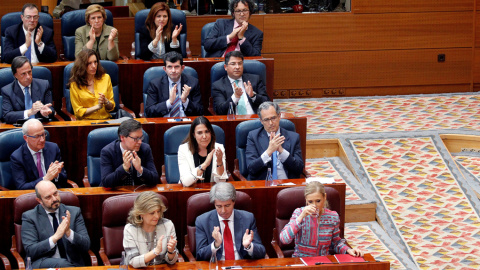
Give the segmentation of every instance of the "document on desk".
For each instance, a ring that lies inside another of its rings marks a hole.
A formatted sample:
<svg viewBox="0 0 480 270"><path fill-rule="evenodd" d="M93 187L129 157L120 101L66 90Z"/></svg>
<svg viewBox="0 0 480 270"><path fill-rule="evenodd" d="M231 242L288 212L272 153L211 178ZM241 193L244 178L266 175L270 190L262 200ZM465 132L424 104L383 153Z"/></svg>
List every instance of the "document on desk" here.
<svg viewBox="0 0 480 270"><path fill-rule="evenodd" d="M306 265L309 266L323 264L332 264L332 262L325 256L316 256L314 257L301 257L302 262Z"/></svg>
<svg viewBox="0 0 480 270"><path fill-rule="evenodd" d="M365 262L365 259L362 257L355 257L349 254L334 254L335 257L339 263L356 262Z"/></svg>
<svg viewBox="0 0 480 270"><path fill-rule="evenodd" d="M227 270L242 269L242 267L240 266L229 266L227 267L222 267L222 269Z"/></svg>

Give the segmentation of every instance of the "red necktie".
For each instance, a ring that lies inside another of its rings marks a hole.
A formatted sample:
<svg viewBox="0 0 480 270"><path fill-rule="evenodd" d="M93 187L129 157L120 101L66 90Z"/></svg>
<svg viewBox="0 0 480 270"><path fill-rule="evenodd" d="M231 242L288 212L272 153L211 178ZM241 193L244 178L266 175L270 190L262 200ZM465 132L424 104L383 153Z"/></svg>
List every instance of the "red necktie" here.
<svg viewBox="0 0 480 270"><path fill-rule="evenodd" d="M225 256L225 260L235 260L234 248L233 244L233 240L232 236L228 223L229 220L223 220L224 224L225 224L225 228L223 236L224 244Z"/></svg>
<svg viewBox="0 0 480 270"><path fill-rule="evenodd" d="M235 50L239 40L238 37L239 36L235 36L230 42L227 46L227 48L225 52L225 56L228 52ZM240 25L233 29L239 28L237 27L241 27L241 25Z"/></svg>

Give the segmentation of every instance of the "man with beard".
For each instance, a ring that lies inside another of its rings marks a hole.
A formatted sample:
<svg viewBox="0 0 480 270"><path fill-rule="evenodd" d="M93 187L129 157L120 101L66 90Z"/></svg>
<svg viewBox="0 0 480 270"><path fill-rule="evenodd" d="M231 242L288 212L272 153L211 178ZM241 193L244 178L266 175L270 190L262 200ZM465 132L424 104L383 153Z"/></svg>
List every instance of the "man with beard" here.
<svg viewBox="0 0 480 270"><path fill-rule="evenodd" d="M150 146L143 142L143 131L141 123L133 119L129 119L121 123L118 129L118 139L105 146L101 151L100 157L101 181L101 186L108 188L119 186L139 185L143 184L152 186L159 183L159 176L154 164L152 152Z"/></svg>
<svg viewBox="0 0 480 270"><path fill-rule="evenodd" d="M61 199L58 191L55 185L49 181L41 181L35 186L36 198L39 204L33 209L23 213L21 233L23 245L26 251L26 256L31 258L33 268L52 268L79 267L85 265L82 256L89 251L90 241L87 230L84 223L80 208L61 204Z"/></svg>

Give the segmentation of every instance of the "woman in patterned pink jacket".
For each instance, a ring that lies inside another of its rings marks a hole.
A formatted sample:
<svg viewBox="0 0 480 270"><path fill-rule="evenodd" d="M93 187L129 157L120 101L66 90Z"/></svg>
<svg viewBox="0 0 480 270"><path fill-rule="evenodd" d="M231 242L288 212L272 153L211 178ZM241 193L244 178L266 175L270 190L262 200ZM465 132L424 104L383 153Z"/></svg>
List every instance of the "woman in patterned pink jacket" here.
<svg viewBox="0 0 480 270"><path fill-rule="evenodd" d="M346 243L344 239L340 238L340 233L339 226L340 220L338 214L334 211L327 209L328 205L324 186L318 182L310 182L305 188L304 194L306 201L306 206L295 210L289 222L283 229L280 235L280 241L285 244L288 244L295 239L295 249L293 257L320 256L324 256L329 255L329 249L331 245L335 253L343 254L347 253L353 256L363 256L363 252L356 248L350 248Z"/></svg>

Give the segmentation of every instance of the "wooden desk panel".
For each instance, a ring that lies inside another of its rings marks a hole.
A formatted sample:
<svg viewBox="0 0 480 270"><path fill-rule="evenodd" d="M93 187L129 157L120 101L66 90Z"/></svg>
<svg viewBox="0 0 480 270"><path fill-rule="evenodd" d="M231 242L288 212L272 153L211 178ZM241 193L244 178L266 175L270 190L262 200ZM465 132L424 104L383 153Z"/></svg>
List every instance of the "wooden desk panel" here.
<svg viewBox="0 0 480 270"><path fill-rule="evenodd" d="M266 249L270 257L274 257L274 252L270 243L272 239L273 229L275 222L276 196L279 191L292 186L283 186L265 187L265 181L241 181L239 182L232 182L236 189L245 192L251 196L253 208L252 212L256 218L258 232ZM115 190L105 190L101 187L91 188L63 189L63 190L72 192L79 197L82 212L91 241L91 249L98 254L99 246L99 241L102 235L101 225L102 215L101 207L104 200L115 195L132 193L135 187L120 187ZM184 187L178 184L162 185L158 185L155 187L140 187L135 191L138 193L148 190L158 192L165 196L168 200L169 204L169 208L165 213L165 217L171 220L175 225L178 243L178 249L182 252L184 245L184 236L186 233L186 203L189 197L195 194L209 191L212 185L209 183L202 183L192 187ZM0 253L6 255L10 254L9 250L11 243L11 237L14 233L13 222L13 203L16 197L26 193L33 192L33 190L27 190L25 191L0 191L0 205L4 218L0 224L0 229L3 233L0 236ZM340 224L341 236L343 236L345 217L345 184L332 184L326 186L334 188L339 192L341 203ZM292 182L298 185L304 185L304 179L279 180L277 183Z"/></svg>
<svg viewBox="0 0 480 270"><path fill-rule="evenodd" d="M83 186L82 180L84 173L84 168L87 163L87 138L90 131L97 128L112 126L117 125L101 124L104 121L67 121L65 122L51 122L45 126L50 134L50 141L57 143L61 149L62 157L65 162L65 167L69 179L75 181L79 186ZM191 124L191 122L170 122L165 118L139 118L143 128L149 135L149 143L152 149L154 159L157 170L161 175L161 167L164 162L163 146L164 140L164 134L168 128L176 125L187 124ZM207 116L211 123L219 126L223 129L228 140L225 147L227 162L230 172L233 172L234 159L236 155L235 144L235 128L240 122L253 119L258 119L256 115L251 115L247 116L237 116L235 120L227 120L225 116ZM290 114L285 114L284 118L292 121L296 127L296 132L300 134L303 159L305 160L306 154L306 132L307 118L297 118ZM0 124L0 132L14 128L12 125ZM191 117L192 121L195 118Z"/></svg>
<svg viewBox="0 0 480 270"><path fill-rule="evenodd" d="M425 0L421 1L415 0L390 1L378 0L353 0L351 4L353 13L377 13L400 12L428 12L445 11L449 12L454 11L458 11L473 10L473 6L474 4L472 0L459 0L455 1L445 0Z"/></svg>

